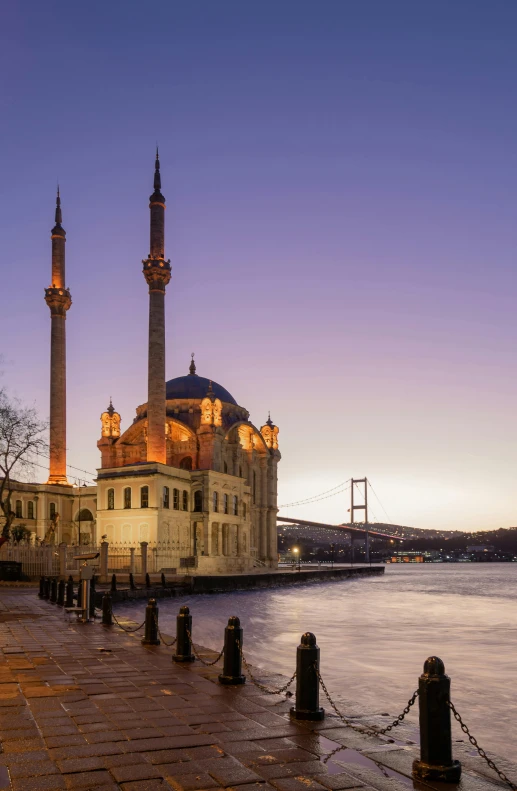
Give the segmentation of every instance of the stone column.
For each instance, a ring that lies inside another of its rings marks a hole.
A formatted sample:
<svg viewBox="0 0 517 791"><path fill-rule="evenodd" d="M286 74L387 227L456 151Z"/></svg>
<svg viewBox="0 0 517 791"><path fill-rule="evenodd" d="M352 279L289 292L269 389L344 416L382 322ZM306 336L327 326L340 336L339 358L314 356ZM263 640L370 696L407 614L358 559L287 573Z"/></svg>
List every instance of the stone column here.
<svg viewBox="0 0 517 791"><path fill-rule="evenodd" d="M242 532L243 530L242 525L239 524L236 526L237 530L237 556L241 556L243 554L242 543Z"/></svg>
<svg viewBox="0 0 517 791"><path fill-rule="evenodd" d="M141 562L142 570L141 572L144 577L148 570L147 565L147 556L148 542L140 542L141 550Z"/></svg>
<svg viewBox="0 0 517 791"><path fill-rule="evenodd" d="M223 525L219 521L218 526L218 555L221 556L224 554L223 549Z"/></svg>
<svg viewBox="0 0 517 791"><path fill-rule="evenodd" d="M100 582L105 584L108 580L108 557L109 545L107 541L102 541L100 547Z"/></svg>

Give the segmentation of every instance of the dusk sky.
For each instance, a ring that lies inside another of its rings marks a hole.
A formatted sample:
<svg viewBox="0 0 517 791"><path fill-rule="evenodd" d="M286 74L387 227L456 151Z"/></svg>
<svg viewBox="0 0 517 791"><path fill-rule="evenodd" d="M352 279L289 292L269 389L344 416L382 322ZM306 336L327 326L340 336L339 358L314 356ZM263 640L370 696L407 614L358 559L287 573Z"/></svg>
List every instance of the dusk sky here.
<svg viewBox="0 0 517 791"><path fill-rule="evenodd" d="M167 379L188 373L191 352L195 352L198 373L224 385L259 428L270 415L280 429L279 505L311 497L352 477L369 477L392 522L421 527L476 530L517 524L516 193L517 4L508 0L391 0L247 0L170 0L79 3L28 0L4 4L0 14L0 223L2 290L0 320L3 385L48 418L50 318L43 291L50 283L50 234L59 179L67 241L67 281L74 301L67 317L68 462L91 473L69 472L91 482L99 463L100 416L112 396L125 430L146 398L148 298L141 262L149 252L149 210L155 143L159 143L166 211L166 251L173 269L166 296ZM348 493L310 505L281 509L283 515L334 522L347 521ZM371 521L388 519L373 497Z"/></svg>

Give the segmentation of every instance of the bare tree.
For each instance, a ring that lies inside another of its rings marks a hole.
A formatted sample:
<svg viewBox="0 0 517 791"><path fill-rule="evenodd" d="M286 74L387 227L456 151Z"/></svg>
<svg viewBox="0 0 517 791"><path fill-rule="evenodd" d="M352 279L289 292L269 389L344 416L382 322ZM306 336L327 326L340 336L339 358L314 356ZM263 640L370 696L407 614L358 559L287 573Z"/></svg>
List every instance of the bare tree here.
<svg viewBox="0 0 517 791"><path fill-rule="evenodd" d="M4 389L0 389L0 509L4 519L0 540L0 546L9 539L11 528L15 515L12 506L13 485L15 481L14 476L26 476L31 468L35 456L40 453L47 453L48 447L45 437L47 426L45 422L41 421L35 409L24 406L16 400L10 399Z"/></svg>

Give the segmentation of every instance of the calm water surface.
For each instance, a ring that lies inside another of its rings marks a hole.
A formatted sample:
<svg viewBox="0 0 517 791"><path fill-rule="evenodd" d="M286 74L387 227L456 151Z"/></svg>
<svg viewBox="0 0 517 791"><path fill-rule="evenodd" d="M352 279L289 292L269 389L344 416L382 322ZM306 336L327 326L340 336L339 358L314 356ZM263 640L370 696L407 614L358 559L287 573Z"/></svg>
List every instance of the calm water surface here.
<svg viewBox="0 0 517 791"><path fill-rule="evenodd" d="M321 651L321 673L329 689L357 711L398 714L414 690L426 656L434 654L441 657L452 680L451 697L481 745L517 761L517 564L388 564L384 576L279 589L198 596L159 602L161 630L175 635L175 619L180 604L188 603L192 612L194 641L220 651L228 616L239 615L244 629L244 654L253 664L290 676L294 670L296 649L303 631L315 632ZM135 618L142 601L116 610ZM454 738L464 737L455 725Z"/></svg>

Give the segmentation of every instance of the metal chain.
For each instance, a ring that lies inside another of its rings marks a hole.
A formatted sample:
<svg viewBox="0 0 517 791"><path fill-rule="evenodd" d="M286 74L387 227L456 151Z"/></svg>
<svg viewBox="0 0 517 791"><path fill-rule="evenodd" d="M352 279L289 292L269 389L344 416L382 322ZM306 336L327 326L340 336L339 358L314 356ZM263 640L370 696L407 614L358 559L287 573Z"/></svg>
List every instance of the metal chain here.
<svg viewBox="0 0 517 791"><path fill-rule="evenodd" d="M137 627L134 629L129 629L122 626L112 611L112 617L116 624L120 628L124 631L128 633L130 633L135 632L139 630L145 625L145 621Z"/></svg>
<svg viewBox="0 0 517 791"><path fill-rule="evenodd" d="M415 691L400 715L389 725L381 729L374 726L363 725L353 722L341 713L332 699L324 682L319 672L319 668L315 662L313 668L318 676L319 682L330 705L341 721L346 725L364 734L372 736L378 736L386 734L401 723L405 718L414 704L419 694L418 690Z"/></svg>
<svg viewBox="0 0 517 791"><path fill-rule="evenodd" d="M156 628L159 636L161 640L165 646L169 647L173 646L176 642L178 638L174 638L171 642L167 642L164 638L159 628L157 615L155 613L154 618L155 618Z"/></svg>
<svg viewBox="0 0 517 791"><path fill-rule="evenodd" d="M252 683L267 694L281 694L285 692L293 682L295 679L297 674L296 669L293 675L285 685L278 689L271 689L260 683L254 676L244 656L241 645L239 640L236 640L236 644L239 650L242 661Z"/></svg>
<svg viewBox="0 0 517 791"><path fill-rule="evenodd" d="M448 700L448 705L452 712L457 722L459 723L462 730L467 736L470 742L492 770L496 772L500 779L510 787L513 791L517 791L517 785L512 782L495 764L487 755L485 751L479 745L474 736L472 736L468 728L462 719L459 713L452 702Z"/></svg>
<svg viewBox="0 0 517 791"><path fill-rule="evenodd" d="M206 666L212 666L216 664L221 658L224 652L224 645L223 648L215 660L208 662L196 651L192 638L191 633L187 630L186 630L189 640L190 640L193 652L196 658L200 661Z"/></svg>

